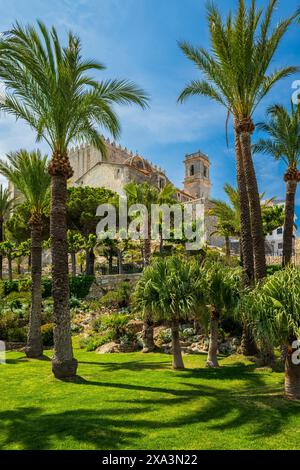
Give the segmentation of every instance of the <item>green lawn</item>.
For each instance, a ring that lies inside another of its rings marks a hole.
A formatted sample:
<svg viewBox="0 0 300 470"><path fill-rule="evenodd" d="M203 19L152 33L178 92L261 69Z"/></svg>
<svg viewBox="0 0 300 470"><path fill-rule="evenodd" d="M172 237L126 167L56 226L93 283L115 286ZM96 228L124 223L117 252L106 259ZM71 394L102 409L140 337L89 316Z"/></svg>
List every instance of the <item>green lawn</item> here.
<svg viewBox="0 0 300 470"><path fill-rule="evenodd" d="M299 449L300 435L300 403L291 403L282 398L283 373L260 370L255 370L255 366L239 357L223 358L220 370L208 370L204 368L205 356L185 356L186 371L176 372L170 369L170 356L158 354L144 355L140 353L104 356L75 350L79 363L79 378L77 383L60 382L55 380L51 373L49 360L39 361L27 360L22 353L8 353L8 365L0 365L1 400L0 405L0 449L181 449Z"/></svg>

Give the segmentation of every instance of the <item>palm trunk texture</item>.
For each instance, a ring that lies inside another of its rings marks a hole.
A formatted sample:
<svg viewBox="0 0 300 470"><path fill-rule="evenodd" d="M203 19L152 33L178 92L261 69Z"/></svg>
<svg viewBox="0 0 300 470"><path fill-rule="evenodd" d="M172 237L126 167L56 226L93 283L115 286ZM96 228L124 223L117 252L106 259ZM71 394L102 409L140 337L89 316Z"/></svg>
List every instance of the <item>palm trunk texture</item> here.
<svg viewBox="0 0 300 470"><path fill-rule="evenodd" d="M285 366L285 395L288 399L295 400L300 400L300 366L293 363L292 357L293 351L291 347L289 347L286 359Z"/></svg>
<svg viewBox="0 0 300 470"><path fill-rule="evenodd" d="M32 294L31 301L31 307L30 312L27 345L25 351L28 358L40 358L43 354L43 348L41 332L41 320L42 298L42 230L40 224L32 224L31 229L31 256L32 262L31 277L32 281L31 294Z"/></svg>
<svg viewBox="0 0 300 470"><path fill-rule="evenodd" d="M297 180L290 179L286 181L286 191L285 214L284 228L283 241L283 258L282 263L284 267L288 265L292 262L293 242L294 221L295 213L295 198L297 187Z"/></svg>
<svg viewBox="0 0 300 470"><path fill-rule="evenodd" d="M236 163L237 183L240 202L240 222L241 230L240 241L241 261L249 283L252 283L254 279L254 263L253 246L251 230L250 208L247 190L242 157L242 153L239 138L237 133L235 130L235 143Z"/></svg>
<svg viewBox="0 0 300 470"><path fill-rule="evenodd" d="M143 339L143 345L144 345L143 349L143 353L147 353L151 352L155 349L154 336L154 328L152 320L150 316L146 313L145 315L143 329L142 337Z"/></svg>
<svg viewBox="0 0 300 470"><path fill-rule="evenodd" d="M211 313L210 322L210 330L209 347L207 360L206 367L216 368L219 367L217 355L218 351L218 334L219 320L219 316L218 312L215 310Z"/></svg>
<svg viewBox="0 0 300 470"><path fill-rule="evenodd" d="M51 185L51 206L50 231L52 242L52 277L53 285L52 292L54 303L54 309L53 313L54 321L54 354L52 360L52 369L56 378L61 379L75 377L77 369L77 362L73 355L70 319L69 296L68 261L67 227L66 212L67 188L67 179L73 174L67 157L58 153L54 154L49 166L49 172L52 178Z"/></svg>
<svg viewBox="0 0 300 470"><path fill-rule="evenodd" d="M254 270L256 282L266 276L265 240L263 229L260 199L257 182L255 171L252 158L251 143L251 135L255 129L252 120L246 119L239 122L237 126L240 140L242 153L245 177L250 207L251 224L253 245L254 261Z"/></svg>
<svg viewBox="0 0 300 470"><path fill-rule="evenodd" d="M172 334L172 343L173 363L173 369L184 369L184 365L182 357L181 347L180 344L179 329L179 325L177 321L173 321L172 324L171 328Z"/></svg>

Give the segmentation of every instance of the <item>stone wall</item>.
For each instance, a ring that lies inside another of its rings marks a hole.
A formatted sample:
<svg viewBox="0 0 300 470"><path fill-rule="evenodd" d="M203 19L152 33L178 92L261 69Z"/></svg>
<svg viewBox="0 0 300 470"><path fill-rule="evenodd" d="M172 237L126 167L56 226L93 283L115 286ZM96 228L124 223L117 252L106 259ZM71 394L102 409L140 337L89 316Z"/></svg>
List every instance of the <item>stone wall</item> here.
<svg viewBox="0 0 300 470"><path fill-rule="evenodd" d="M91 287L89 295L87 297L88 300L99 299L108 291L116 289L119 285L125 282L130 283L133 288L141 276L141 273L136 273L134 274L110 275L105 275L97 277L95 281Z"/></svg>

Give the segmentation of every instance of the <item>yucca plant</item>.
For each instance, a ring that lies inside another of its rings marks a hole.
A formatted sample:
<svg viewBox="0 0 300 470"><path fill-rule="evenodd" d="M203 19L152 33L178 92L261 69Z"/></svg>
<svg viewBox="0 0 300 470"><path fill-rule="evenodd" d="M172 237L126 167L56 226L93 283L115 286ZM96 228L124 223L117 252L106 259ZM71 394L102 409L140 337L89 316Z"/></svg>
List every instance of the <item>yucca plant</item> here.
<svg viewBox="0 0 300 470"><path fill-rule="evenodd" d="M287 168L284 176L284 180L286 184L286 192L285 213L283 243L283 258L282 262L283 266L290 264L292 259L293 235L295 212L295 198L298 184L300 180L300 173L299 169L300 157L300 107L291 104L290 114L287 109L280 105L274 105L268 108L267 113L268 118L266 122L259 123L256 127L267 134L267 138L261 138L253 147L254 152L271 155L275 160L279 160L283 161Z"/></svg>
<svg viewBox="0 0 300 470"><path fill-rule="evenodd" d="M29 205L31 216L29 222L31 233L31 261L32 295L27 344L26 349L26 356L33 358L38 358L42 356L43 350L41 331L42 286L41 284L42 270L42 245L43 213L49 197L50 181L50 176L47 169L48 163L47 156L42 156L40 151L27 152L26 150L22 150L7 155L7 161L0 161L0 173L6 177L18 190Z"/></svg>
<svg viewBox="0 0 300 470"><path fill-rule="evenodd" d="M264 16L262 9L257 8L255 0L251 0L251 5L247 8L244 0L239 0L235 16L230 12L225 20L213 3L208 3L207 12L211 47L208 51L200 47L195 47L185 42L181 42L180 46L185 55L193 62L203 75L203 80L195 80L188 84L178 98L181 102L192 96L199 95L208 97L226 108L228 115L232 115L234 120L237 167L237 176L241 205L241 225L243 256L246 267L246 271L251 272L251 253L249 249L252 245L251 234L253 242L255 276L257 280L265 276L266 268L264 238L258 187L251 152L251 136L255 129L253 121L253 115L258 105L278 81L299 70L292 66L280 68L271 72L269 68L282 38L294 20L298 18L300 10L273 26L273 16L279 0L270 0L267 5Z"/></svg>
<svg viewBox="0 0 300 470"><path fill-rule="evenodd" d="M105 142L98 131L100 126L108 131L116 138L120 132L120 126L118 118L113 108L114 104L134 103L146 107L147 97L143 91L130 82L115 80L98 81L91 75L104 69L103 64L83 58L80 39L70 31L67 45L62 44L54 27L50 30L42 23L38 21L38 27L28 26L24 27L17 23L2 39L1 44L0 76L6 88L6 93L0 104L0 110L26 122L35 130L38 141L45 140L51 149L52 155L48 169L51 179L51 204L50 227L52 246L52 264L54 315L54 353L52 361L52 369L56 379L76 376L77 362L73 354L70 322L66 209L67 189L67 181L73 175L68 156L68 148L73 142L84 141L100 150L106 156Z"/></svg>
<svg viewBox="0 0 300 470"><path fill-rule="evenodd" d="M294 399L300 399L300 367L295 360L297 355L294 354L297 347L293 342L300 339L300 269L293 267L287 267L266 279L264 283L256 287L252 292L247 295L242 304L243 311L247 312L252 323L253 330L258 341L262 344L271 344L275 347L285 345L287 350L287 354L285 364L285 394L287 398Z"/></svg>
<svg viewBox="0 0 300 470"><path fill-rule="evenodd" d="M180 323L190 318L193 312L195 299L195 291L194 284L195 280L193 263L190 263L179 257L174 256L170 258L155 259L144 271L142 277L137 284L133 298L135 306L143 312L145 316L171 326L172 335L173 369L184 369L179 337L179 327Z"/></svg>

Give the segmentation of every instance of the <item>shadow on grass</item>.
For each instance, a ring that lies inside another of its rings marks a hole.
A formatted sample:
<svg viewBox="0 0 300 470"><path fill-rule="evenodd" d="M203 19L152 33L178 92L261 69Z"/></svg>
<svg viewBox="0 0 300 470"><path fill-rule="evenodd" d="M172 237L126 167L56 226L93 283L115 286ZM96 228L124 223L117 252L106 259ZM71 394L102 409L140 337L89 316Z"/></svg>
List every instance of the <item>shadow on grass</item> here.
<svg viewBox="0 0 300 470"><path fill-rule="evenodd" d="M0 413L0 420L6 436L3 447L14 445L26 449L50 449L55 447L55 441L62 443L62 448L83 447L91 447L97 449L139 448L140 440L147 437L150 429L154 429L163 436L168 436L173 446L176 441L172 441L172 433L178 430L184 435L191 432L191 424L196 426L193 435L188 434L192 444L201 447L201 433L206 433L212 430L221 432L235 428L237 436L240 432L247 433L247 438L266 437L280 433L291 417L300 413L300 404L291 404L279 396L279 390L273 390L271 397L263 387L245 395L231 392L208 386L193 384L178 384L187 389L176 390L160 387L137 386L115 383L101 383L88 381L78 377L78 384L87 386L112 387L128 391L126 400L119 400L108 394L106 402L110 406L94 409L90 402L91 409L66 410L58 413L47 413L47 410L37 407L21 408ZM156 395L144 397L144 392L156 392ZM143 398L137 394L130 394L130 391L143 392ZM193 403L192 412L188 404Z"/></svg>
<svg viewBox="0 0 300 470"><path fill-rule="evenodd" d="M6 364L16 365L17 364L24 363L28 363L31 361L35 361L40 362L44 361L45 362L50 362L51 360L52 359L45 355L44 355L39 358L31 358L29 359L26 355L15 359L6 359Z"/></svg>

